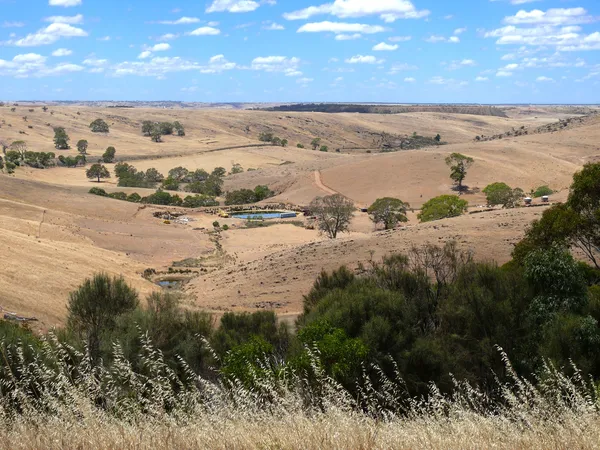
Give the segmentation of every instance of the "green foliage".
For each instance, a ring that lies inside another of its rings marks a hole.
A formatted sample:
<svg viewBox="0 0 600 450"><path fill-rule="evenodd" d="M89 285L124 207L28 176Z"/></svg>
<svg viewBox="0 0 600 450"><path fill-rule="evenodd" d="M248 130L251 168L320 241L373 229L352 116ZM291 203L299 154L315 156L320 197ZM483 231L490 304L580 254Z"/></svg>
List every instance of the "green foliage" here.
<svg viewBox="0 0 600 450"><path fill-rule="evenodd" d="M92 165L86 172L86 176L90 179L96 178L99 183L101 178L110 178L110 173L107 168L103 165L99 163Z"/></svg>
<svg viewBox="0 0 600 450"><path fill-rule="evenodd" d="M229 230L229 227L226 223L224 226L223 224L222 230L225 231Z"/></svg>
<svg viewBox="0 0 600 450"><path fill-rule="evenodd" d="M274 146L281 146L281 138L277 137L273 137L271 141L271 144Z"/></svg>
<svg viewBox="0 0 600 450"><path fill-rule="evenodd" d="M188 169L185 168L180 166L175 168L171 169L168 174L168 178L172 179L178 182L186 182L188 179L189 173Z"/></svg>
<svg viewBox="0 0 600 450"><path fill-rule="evenodd" d="M109 127L107 123L102 119L95 119L90 125L89 127L93 133L108 133L109 131Z"/></svg>
<svg viewBox="0 0 600 450"><path fill-rule="evenodd" d="M184 198L182 206L192 208L204 207L219 206L219 202L212 197L207 196L203 195L195 195L193 196L187 196Z"/></svg>
<svg viewBox="0 0 600 450"><path fill-rule="evenodd" d="M213 225L214 228L219 228L220 226L219 222L218 221L214 221L212 225Z"/></svg>
<svg viewBox="0 0 600 450"><path fill-rule="evenodd" d="M83 155L79 155L75 157L69 156L60 155L58 158L59 163L67 167L72 168L76 167L81 164L85 164L85 156Z"/></svg>
<svg viewBox="0 0 600 450"><path fill-rule="evenodd" d="M193 172L190 172L189 177L190 182L201 182L205 181L209 178L210 174L206 171L203 169L198 169Z"/></svg>
<svg viewBox="0 0 600 450"><path fill-rule="evenodd" d="M261 132L258 137L258 140L262 142L272 142L272 141L274 137L273 133L267 132Z"/></svg>
<svg viewBox="0 0 600 450"><path fill-rule="evenodd" d="M450 166L451 172L450 177L458 186L458 190L463 190L463 182L467 174L467 170L471 167L474 162L473 158L464 155L459 153L453 153L447 157L445 161L448 166Z"/></svg>
<svg viewBox="0 0 600 450"><path fill-rule="evenodd" d="M22 163L30 167L37 168L41 169L53 166L54 164L55 154L52 152L34 152L26 151L22 157L23 158ZM75 166L80 162L85 162L85 159L82 155L76 158L72 158L75 160Z"/></svg>
<svg viewBox="0 0 600 450"><path fill-rule="evenodd" d="M174 131L174 126L172 123L166 122L162 122L157 125L161 135L172 135Z"/></svg>
<svg viewBox="0 0 600 450"><path fill-rule="evenodd" d="M328 152L328 147L324 145L320 147L320 151L323 152Z"/></svg>
<svg viewBox="0 0 600 450"><path fill-rule="evenodd" d="M155 123L151 121L146 120L142 122L142 134L149 137L152 133L155 128Z"/></svg>
<svg viewBox="0 0 600 450"><path fill-rule="evenodd" d="M301 143L298 143L297 146L297 148L301 148L302 149L306 147Z"/></svg>
<svg viewBox="0 0 600 450"><path fill-rule="evenodd" d="M431 199L425 203L417 217L422 222L426 222L459 216L467 211L468 202L455 195L443 195Z"/></svg>
<svg viewBox="0 0 600 450"><path fill-rule="evenodd" d="M534 198L538 198L544 196L548 196L554 193L554 191L546 185L538 187L534 190L532 194Z"/></svg>
<svg viewBox="0 0 600 450"><path fill-rule="evenodd" d="M521 264L528 253L538 248L549 248L555 245L570 247L575 247L581 251L597 269L600 269L600 177L600 163L595 164L586 164L581 172L575 174L568 201L562 205L556 205L544 211L541 219L533 222L527 232L525 238L514 248L513 257Z"/></svg>
<svg viewBox="0 0 600 450"><path fill-rule="evenodd" d="M289 141L286 139L282 139L281 141L281 145L282 147L286 147L288 145Z"/></svg>
<svg viewBox="0 0 600 450"><path fill-rule="evenodd" d="M6 160L5 166L8 174L13 174L17 166L13 162L7 161Z"/></svg>
<svg viewBox="0 0 600 450"><path fill-rule="evenodd" d="M312 149L315 150L320 147L321 143L321 138L314 138L311 142Z"/></svg>
<svg viewBox="0 0 600 450"><path fill-rule="evenodd" d="M243 173L244 171L243 167L239 164L234 164L231 169L230 174L236 174Z"/></svg>
<svg viewBox="0 0 600 450"><path fill-rule="evenodd" d="M315 198L309 205L309 209L317 219L319 230L330 238L335 239L339 233L348 231L355 207L351 201L340 194L335 194L328 196Z"/></svg>
<svg viewBox="0 0 600 450"><path fill-rule="evenodd" d="M101 188L94 187L89 190L89 192L90 194L102 196L106 197L108 195L105 190Z"/></svg>
<svg viewBox="0 0 600 450"><path fill-rule="evenodd" d="M68 143L70 139L63 127L55 127L54 130L55 135L54 138L54 144L56 149L60 149L63 150L71 148Z"/></svg>
<svg viewBox="0 0 600 450"><path fill-rule="evenodd" d="M87 150L89 145L87 140L83 140L83 139L78 141L76 146L79 153L84 155L87 154Z"/></svg>
<svg viewBox="0 0 600 450"><path fill-rule="evenodd" d="M67 308L68 315L67 319L69 328L85 337L92 360L97 361L100 355L100 337L102 330L113 326L116 317L136 308L139 302L137 292L126 283L123 278L112 278L105 274L97 274L92 278L87 280L75 291L70 294Z"/></svg>
<svg viewBox="0 0 600 450"><path fill-rule="evenodd" d="M519 204L524 195L523 191L519 188L513 189L505 183L501 182L497 182L489 185L484 188L483 191L486 195L487 201L489 205L501 205L506 208L513 208Z"/></svg>
<svg viewBox="0 0 600 450"><path fill-rule="evenodd" d="M185 131L183 126L180 122L176 121L174 122L173 123L173 127L177 135L177 136L181 137L185 136Z"/></svg>
<svg viewBox="0 0 600 450"><path fill-rule="evenodd" d="M275 195L275 193L269 189L269 187L265 185L259 185L255 187L254 191L256 202L259 202Z"/></svg>
<svg viewBox="0 0 600 450"><path fill-rule="evenodd" d="M110 163L114 162L115 157L116 153L116 149L111 146L106 149L102 156L102 161L105 163Z"/></svg>
<svg viewBox="0 0 600 450"><path fill-rule="evenodd" d="M407 222L408 220L406 214L410 205L398 199L389 197L378 198L368 209L368 213L371 215L371 218L375 224L383 223L386 230L392 229L400 222Z"/></svg>
<svg viewBox="0 0 600 450"><path fill-rule="evenodd" d="M155 193L143 198L142 201L143 203L160 205L164 205L181 206L184 201L176 194L172 195L160 189L158 189Z"/></svg>
<svg viewBox="0 0 600 450"><path fill-rule="evenodd" d="M128 195L126 200L129 202L138 203L139 203L142 201L142 197L137 193L133 193L129 195Z"/></svg>
<svg viewBox="0 0 600 450"><path fill-rule="evenodd" d="M119 200L126 201L128 196L127 195L126 193L122 192L116 192L108 194L108 197Z"/></svg>
<svg viewBox="0 0 600 450"><path fill-rule="evenodd" d="M212 171L211 175L221 178L225 176L227 172L223 167L217 167Z"/></svg>
<svg viewBox="0 0 600 450"><path fill-rule="evenodd" d="M241 205L254 203L257 202L255 192L249 189L241 189L236 191L226 192L225 205Z"/></svg>
<svg viewBox="0 0 600 450"><path fill-rule="evenodd" d="M174 178L168 177L168 178L164 179L162 183L162 188L166 190L174 191L178 191L180 186L180 185L178 180Z"/></svg>
<svg viewBox="0 0 600 450"><path fill-rule="evenodd" d="M435 141L439 143L441 140L441 135L439 134L437 134L434 139L435 139Z"/></svg>

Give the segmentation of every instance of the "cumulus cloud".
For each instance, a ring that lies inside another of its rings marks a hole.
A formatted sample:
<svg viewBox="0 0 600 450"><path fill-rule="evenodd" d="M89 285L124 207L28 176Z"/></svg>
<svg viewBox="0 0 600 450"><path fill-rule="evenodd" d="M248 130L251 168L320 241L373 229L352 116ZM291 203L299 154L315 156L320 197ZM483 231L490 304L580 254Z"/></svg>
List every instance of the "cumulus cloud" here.
<svg viewBox="0 0 600 450"><path fill-rule="evenodd" d="M427 42L432 43L438 43L442 42L447 43L459 43L460 39L456 36L452 36L448 38L447 38L443 36L436 35L432 35L424 40Z"/></svg>
<svg viewBox="0 0 600 450"><path fill-rule="evenodd" d="M146 59L152 56L152 52L150 51L143 51L138 55L138 59Z"/></svg>
<svg viewBox="0 0 600 450"><path fill-rule="evenodd" d="M29 47L53 44L61 38L82 37L88 36L88 33L82 29L65 23L53 23L45 28L39 30L35 33L30 34L23 38L3 42L4 45L12 45L20 47Z"/></svg>
<svg viewBox="0 0 600 450"><path fill-rule="evenodd" d="M335 39L336 40L341 41L354 40L359 39L363 36L359 33L354 33L356 34L336 34Z"/></svg>
<svg viewBox="0 0 600 450"><path fill-rule="evenodd" d="M56 76L68 73L78 72L84 70L84 67L75 64L67 63L62 63L52 66L47 66L46 63L47 58L41 55L33 53L22 54L17 55L10 61L0 59L0 76L10 76L18 78L27 78L31 77L38 78L52 76Z"/></svg>
<svg viewBox="0 0 600 450"><path fill-rule="evenodd" d="M269 23L265 23L262 27L263 30L274 31L280 31L285 29L285 27L283 25L273 22Z"/></svg>
<svg viewBox="0 0 600 450"><path fill-rule="evenodd" d="M382 59L378 59L374 56L370 55L356 55L352 57L345 60L346 63L353 64L378 64L384 62L384 60Z"/></svg>
<svg viewBox="0 0 600 450"><path fill-rule="evenodd" d="M403 63L397 63L399 64L394 64L390 69L389 74L394 74L405 71L411 71L418 70L418 67L414 65Z"/></svg>
<svg viewBox="0 0 600 450"><path fill-rule="evenodd" d="M62 57L69 56L72 54L72 51L68 49L62 48L60 48L52 52L52 56L58 57Z"/></svg>
<svg viewBox="0 0 600 450"><path fill-rule="evenodd" d="M472 67L476 66L476 62L474 60L470 59L465 59L461 60L456 60L447 65L447 69L450 70L455 70L466 67Z"/></svg>
<svg viewBox="0 0 600 450"><path fill-rule="evenodd" d="M339 18L362 17L372 15L377 15L383 21L390 23L400 19L416 19L426 17L431 13L427 10L418 10L411 1L407 0L334 0L334 2L310 7L284 14L284 17L288 20L300 20L307 19L316 15L321 15L326 14L335 16Z"/></svg>
<svg viewBox="0 0 600 450"><path fill-rule="evenodd" d="M511 25L536 24L541 24L558 26L590 23L595 21L593 17L588 15L587 11L584 8L579 7L575 8L555 8L544 11L537 9L530 11L520 10L513 16L508 16L504 18L504 23Z"/></svg>
<svg viewBox="0 0 600 450"><path fill-rule="evenodd" d="M154 52L165 51L169 50L172 47L167 43L161 43L154 45L150 50Z"/></svg>
<svg viewBox="0 0 600 450"><path fill-rule="evenodd" d="M475 78L475 81L480 82L490 81L488 77L479 76Z"/></svg>
<svg viewBox="0 0 600 450"><path fill-rule="evenodd" d="M373 47L372 50L375 51L393 51L398 49L400 47L396 44L393 44L393 45L385 43L386 42L381 42Z"/></svg>
<svg viewBox="0 0 600 450"><path fill-rule="evenodd" d="M173 40L179 37L179 35L177 34L168 33L159 37L158 40L162 41Z"/></svg>
<svg viewBox="0 0 600 450"><path fill-rule="evenodd" d="M155 77L161 80L170 73L193 71L206 74L218 73L237 68L236 64L228 61L223 55L217 55L210 58L208 62L204 64L178 57L155 57L148 60L132 62L128 61L117 64L109 68L109 74L115 76L140 76Z"/></svg>
<svg viewBox="0 0 600 450"><path fill-rule="evenodd" d="M214 0L210 6L206 9L206 13L221 12L242 13L254 11L260 7L260 3L256 1L250 0Z"/></svg>
<svg viewBox="0 0 600 450"><path fill-rule="evenodd" d="M82 4L82 0L49 0L49 4L50 6L54 6L69 7L78 6Z"/></svg>
<svg viewBox="0 0 600 450"><path fill-rule="evenodd" d="M192 24L201 22L199 18L191 17L180 17L182 18L172 21L167 20L165 21L156 22L160 24L175 25Z"/></svg>
<svg viewBox="0 0 600 450"><path fill-rule="evenodd" d="M74 25L83 23L85 17L81 13L74 16L52 16L42 19L46 22L58 23L62 23Z"/></svg>
<svg viewBox="0 0 600 450"><path fill-rule="evenodd" d="M218 35L222 32L218 29L213 27L205 26L206 27L201 27L196 29L191 32L187 33L188 35L195 36L214 35Z"/></svg>
<svg viewBox="0 0 600 450"><path fill-rule="evenodd" d="M311 33L318 32L347 33L354 33L371 34L383 32L386 30L383 26L362 24L358 23L351 23L337 22L323 21L325 22L308 23L300 27L297 31L298 33L309 32Z"/></svg>
<svg viewBox="0 0 600 450"><path fill-rule="evenodd" d="M270 72L281 72L288 76L301 76L302 73L299 68L301 61L298 57L274 56L267 56L265 57L258 57L253 59L250 67L252 70L256 70Z"/></svg>
<svg viewBox="0 0 600 450"><path fill-rule="evenodd" d="M449 79L439 76L434 76L427 82L431 84L444 85L445 85L456 88L465 86L469 84L468 82L464 81L456 80L451 78Z"/></svg>
<svg viewBox="0 0 600 450"><path fill-rule="evenodd" d="M550 82L554 81L553 79L545 76L540 76L536 78L536 81L541 82Z"/></svg>

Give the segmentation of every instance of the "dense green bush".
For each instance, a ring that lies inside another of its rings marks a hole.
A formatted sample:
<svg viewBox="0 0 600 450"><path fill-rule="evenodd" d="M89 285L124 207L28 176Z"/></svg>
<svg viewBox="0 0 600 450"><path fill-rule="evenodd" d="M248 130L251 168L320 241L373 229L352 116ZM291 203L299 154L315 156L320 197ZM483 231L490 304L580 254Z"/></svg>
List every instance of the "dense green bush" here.
<svg viewBox="0 0 600 450"><path fill-rule="evenodd" d="M538 198L544 196L548 196L554 193L554 191L546 185L544 185L537 188L533 191L533 196L534 198Z"/></svg>
<svg viewBox="0 0 600 450"><path fill-rule="evenodd" d="M196 195L192 196L187 196L184 198L182 206L187 207L193 208L204 207L219 206L219 202L212 197L207 196L203 195Z"/></svg>
<svg viewBox="0 0 600 450"><path fill-rule="evenodd" d="M176 194L172 195L160 189L155 192L155 193L143 198L142 201L144 203L160 205L165 205L182 206L183 200Z"/></svg>
<svg viewBox="0 0 600 450"><path fill-rule="evenodd" d="M468 202L455 195L443 195L431 199L424 204L423 205L420 212L417 217L422 222L426 222L459 216L467 211Z"/></svg>

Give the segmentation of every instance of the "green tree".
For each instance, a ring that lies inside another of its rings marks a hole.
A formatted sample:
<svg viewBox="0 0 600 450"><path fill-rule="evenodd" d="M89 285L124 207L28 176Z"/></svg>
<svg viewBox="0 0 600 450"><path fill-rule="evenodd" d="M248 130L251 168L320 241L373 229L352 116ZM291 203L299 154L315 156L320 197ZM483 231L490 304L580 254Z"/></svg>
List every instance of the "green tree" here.
<svg viewBox="0 0 600 450"><path fill-rule="evenodd" d="M328 147L324 145L320 147L320 151L323 152L328 152Z"/></svg>
<svg viewBox="0 0 600 450"><path fill-rule="evenodd" d="M85 336L89 353L92 361L97 362L100 355L100 340L102 332L113 327L116 317L136 308L139 302L137 292L126 283L123 278L112 277L101 273L86 281L75 291L69 295L67 323L71 329Z"/></svg>
<svg viewBox="0 0 600 450"><path fill-rule="evenodd" d="M90 125L89 127L93 133L109 133L109 127L107 123L102 119L96 119Z"/></svg>
<svg viewBox="0 0 600 450"><path fill-rule="evenodd" d="M161 182L164 180L164 176L156 169L154 168L150 168L146 170L145 176L146 180L152 183L156 183Z"/></svg>
<svg viewBox="0 0 600 450"><path fill-rule="evenodd" d="M262 142L272 142L272 141L274 137L273 133L267 132L261 132L259 135L258 140Z"/></svg>
<svg viewBox="0 0 600 450"><path fill-rule="evenodd" d="M129 195L126 200L129 202L138 203L140 203L142 199L140 195L137 193L133 193Z"/></svg>
<svg viewBox="0 0 600 450"><path fill-rule="evenodd" d="M241 205L254 203L257 201L256 197L255 192L249 189L241 189L239 190L227 192L225 201L225 205Z"/></svg>
<svg viewBox="0 0 600 450"><path fill-rule="evenodd" d="M317 218L319 230L327 235L330 239L335 239L339 233L348 231L355 207L352 201L339 194L335 194L328 196L315 198L310 204L309 208L313 215Z"/></svg>
<svg viewBox="0 0 600 450"><path fill-rule="evenodd" d="M281 138L277 137L273 137L271 141L271 144L274 146L281 146Z"/></svg>
<svg viewBox="0 0 600 450"><path fill-rule="evenodd" d="M314 138L311 142L312 149L315 150L320 147L321 143L321 138Z"/></svg>
<svg viewBox="0 0 600 450"><path fill-rule="evenodd" d="M543 185L533 190L532 194L534 198L540 198L538 197L548 196L554 193L554 191L546 185Z"/></svg>
<svg viewBox="0 0 600 450"><path fill-rule="evenodd" d="M174 168L170 170L167 177L175 180L179 182L184 182L187 180L189 173L188 169L180 166Z"/></svg>
<svg viewBox="0 0 600 450"><path fill-rule="evenodd" d="M178 180L174 178L169 177L165 179L164 179L162 183L162 188L166 190L173 191L178 191L180 186L179 182Z"/></svg>
<svg viewBox="0 0 600 450"><path fill-rule="evenodd" d="M301 148L302 149L306 147L302 144L300 143L299 143L297 144L297 148Z"/></svg>
<svg viewBox="0 0 600 450"><path fill-rule="evenodd" d="M487 201L489 205L501 205L506 208L513 208L520 202L524 195L524 192L519 188L513 189L505 183L501 182L497 182L489 185L484 188L483 191L486 195Z"/></svg>
<svg viewBox="0 0 600 450"><path fill-rule="evenodd" d="M177 136L183 137L184 135L185 137L185 131L183 126L180 122L176 121L174 123L173 121L173 126L176 132L177 132Z"/></svg>
<svg viewBox="0 0 600 450"><path fill-rule="evenodd" d="M231 169L230 174L236 174L243 173L244 171L243 167L239 164L234 164Z"/></svg>
<svg viewBox="0 0 600 450"><path fill-rule="evenodd" d="M13 151L18 153L19 155L19 159L22 160L24 159L24 156L28 149L26 142L21 140L16 141L12 142L8 148Z"/></svg>
<svg viewBox="0 0 600 450"><path fill-rule="evenodd" d="M85 155L87 154L88 145L88 141L82 139L77 142L77 149L80 154Z"/></svg>
<svg viewBox="0 0 600 450"><path fill-rule="evenodd" d="M207 180L210 174L203 169L198 169L193 172L190 173L190 181L193 182L202 182Z"/></svg>
<svg viewBox="0 0 600 450"><path fill-rule="evenodd" d="M151 136L152 132L153 131L155 127L155 123L151 121L146 120L142 122L142 134L145 136Z"/></svg>
<svg viewBox="0 0 600 450"><path fill-rule="evenodd" d="M160 129L158 126L154 126L152 129L151 133L150 131L150 136L152 141L158 143L162 142L162 134Z"/></svg>
<svg viewBox="0 0 600 450"><path fill-rule="evenodd" d="M225 176L227 172L225 168L221 167L216 167L211 174L212 175L219 177L223 177Z"/></svg>
<svg viewBox="0 0 600 450"><path fill-rule="evenodd" d="M110 178L110 173L107 168L103 165L99 163L92 165L86 172L87 178L92 179L97 178L98 184L102 178Z"/></svg>
<svg viewBox="0 0 600 450"><path fill-rule="evenodd" d="M114 162L115 157L116 153L116 149L111 146L106 149L102 156L102 161L105 163L110 163Z"/></svg>
<svg viewBox="0 0 600 450"><path fill-rule="evenodd" d="M54 139L54 144L56 149L60 149L64 150L70 148L68 142L70 139L63 127L55 127L54 130L55 134Z"/></svg>
<svg viewBox="0 0 600 450"><path fill-rule="evenodd" d="M400 222L407 222L408 220L406 213L410 205L398 199L389 197L384 197L376 200L367 210L375 224L383 223L386 230L392 229Z"/></svg>
<svg viewBox="0 0 600 450"><path fill-rule="evenodd" d="M286 147L288 144L288 140L286 139L282 139L281 141L281 145L282 147Z"/></svg>
<svg viewBox="0 0 600 450"><path fill-rule="evenodd" d="M417 217L422 222L426 222L459 216L467 211L468 202L455 195L443 195L431 199L425 203Z"/></svg>
<svg viewBox="0 0 600 450"><path fill-rule="evenodd" d="M158 125L161 135L172 135L174 131L174 127L172 123L166 122L162 122L158 124Z"/></svg>
<svg viewBox="0 0 600 450"><path fill-rule="evenodd" d="M440 143L441 139L441 135L439 134L437 134L434 139L437 143Z"/></svg>
<svg viewBox="0 0 600 450"><path fill-rule="evenodd" d="M458 185L458 189L460 192L463 188L463 182L467 174L467 171L471 166L474 162L473 158L463 155L459 153L453 153L447 157L445 161L448 166L450 166L451 171L450 178Z"/></svg>
<svg viewBox="0 0 600 450"><path fill-rule="evenodd" d="M257 203L258 202L271 197L275 195L275 193L269 189L269 187L265 185L259 185L255 187L254 192Z"/></svg>

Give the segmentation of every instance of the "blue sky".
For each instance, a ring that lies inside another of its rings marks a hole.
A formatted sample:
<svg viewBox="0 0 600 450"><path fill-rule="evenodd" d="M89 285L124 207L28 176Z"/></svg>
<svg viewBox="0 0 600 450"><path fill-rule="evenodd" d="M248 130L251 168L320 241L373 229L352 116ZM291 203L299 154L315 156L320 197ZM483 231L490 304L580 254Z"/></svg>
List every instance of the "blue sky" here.
<svg viewBox="0 0 600 450"><path fill-rule="evenodd" d="M171 100L217 102L257 102L326 101L529 103L600 103L600 2L593 0L331 0L330 4L316 0L0 0L0 100Z"/></svg>

